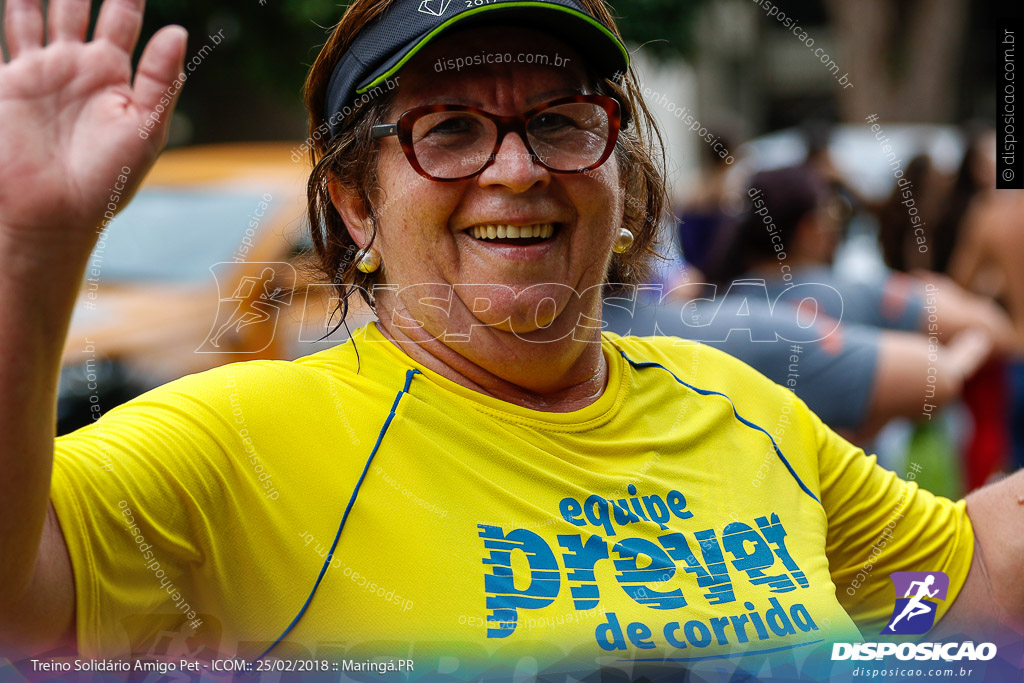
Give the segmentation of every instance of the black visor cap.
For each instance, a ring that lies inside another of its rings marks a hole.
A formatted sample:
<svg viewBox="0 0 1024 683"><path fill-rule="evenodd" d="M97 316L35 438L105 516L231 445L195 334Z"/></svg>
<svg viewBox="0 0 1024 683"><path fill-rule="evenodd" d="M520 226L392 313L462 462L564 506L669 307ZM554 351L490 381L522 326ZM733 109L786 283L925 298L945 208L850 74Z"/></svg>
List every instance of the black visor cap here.
<svg viewBox="0 0 1024 683"><path fill-rule="evenodd" d="M475 0L397 0L386 13L363 29L337 65L329 85L325 114L332 137L341 131L344 118L382 93L389 92L402 67L420 51L438 38L453 31L485 25L518 25L550 33L577 51L587 62L586 66L593 75L617 80L629 67L629 52L611 30L589 14L577 0L494 0L478 6Z"/></svg>

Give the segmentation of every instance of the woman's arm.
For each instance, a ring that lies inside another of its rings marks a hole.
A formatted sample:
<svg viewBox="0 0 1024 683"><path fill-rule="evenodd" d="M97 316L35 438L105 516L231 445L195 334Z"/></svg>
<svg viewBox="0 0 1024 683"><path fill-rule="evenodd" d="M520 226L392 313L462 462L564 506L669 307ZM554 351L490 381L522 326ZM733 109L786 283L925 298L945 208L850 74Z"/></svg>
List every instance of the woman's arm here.
<svg viewBox="0 0 1024 683"><path fill-rule="evenodd" d="M11 60L0 64L0 263L0 432L5 436L0 452L0 497L6 512L0 516L0 642L28 649L57 643L73 627L74 603L70 562L49 499L55 425L56 390L65 336L92 247L106 221L132 196L164 144L171 108L162 113L158 128L145 140L137 132L180 73L185 51L185 32L178 27L162 29L147 45L133 83L131 57L141 26L143 0L104 0L92 42L84 43L90 8L89 0L51 0L48 44L43 48L44 21L40 0L7 0L4 26Z"/></svg>
<svg viewBox="0 0 1024 683"><path fill-rule="evenodd" d="M947 344L932 352L928 338L922 335L897 332L884 332L880 339L878 360L868 417L857 435L858 439L868 439L894 417L907 417L920 420L923 416L961 396L965 380L973 375L988 356L992 348L992 342L985 332L970 329L960 333Z"/></svg>
<svg viewBox="0 0 1024 683"><path fill-rule="evenodd" d="M921 332L926 335L937 333L943 343L968 329L983 329L993 341L993 352L1001 354L1016 354L1024 350L1020 336L1009 316L989 297L980 295L970 291L957 282L938 273L920 271L916 275L933 288L925 294L931 301L926 304L926 313L931 314L928 306L933 306L936 317L935 329L929 329L930 323L927 314L923 320Z"/></svg>
<svg viewBox="0 0 1024 683"><path fill-rule="evenodd" d="M971 568L965 583L954 603L939 625L939 635L975 634L984 635L984 628L1010 628L1024 635L1024 584L1021 580L1021 569L1024 559L1024 469L1013 475L970 494L966 497L968 514L974 530L975 544Z"/></svg>
<svg viewBox="0 0 1024 683"><path fill-rule="evenodd" d="M13 241L6 226L0 226L0 320L0 388L0 428L6 436L0 454L0 497L10 514L0 515L0 644L49 644L69 629L74 611L70 564L56 522L48 501L55 421L56 388L64 339L85 261L76 250L49 249L45 257L27 240Z"/></svg>

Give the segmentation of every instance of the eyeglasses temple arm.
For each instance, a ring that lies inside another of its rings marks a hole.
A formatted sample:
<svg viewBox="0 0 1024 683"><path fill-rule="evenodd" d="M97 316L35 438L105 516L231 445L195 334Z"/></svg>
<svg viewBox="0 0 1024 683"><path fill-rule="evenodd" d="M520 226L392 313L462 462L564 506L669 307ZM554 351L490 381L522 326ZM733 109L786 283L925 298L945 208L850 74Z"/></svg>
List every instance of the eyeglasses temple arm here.
<svg viewBox="0 0 1024 683"><path fill-rule="evenodd" d="M372 126L371 131L371 135L372 139L377 139L397 135L397 124L380 124Z"/></svg>

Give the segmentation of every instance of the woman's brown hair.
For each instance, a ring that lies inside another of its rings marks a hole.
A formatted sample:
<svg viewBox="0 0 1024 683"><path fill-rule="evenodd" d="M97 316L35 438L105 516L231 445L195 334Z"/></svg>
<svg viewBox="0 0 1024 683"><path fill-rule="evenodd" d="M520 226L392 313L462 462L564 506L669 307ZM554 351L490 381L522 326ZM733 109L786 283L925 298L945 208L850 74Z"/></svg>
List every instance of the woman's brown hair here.
<svg viewBox="0 0 1024 683"><path fill-rule="evenodd" d="M371 137L371 126L385 122L395 91L380 86L352 104L351 110L334 114L334 122L325 115L327 89L335 66L363 28L381 16L397 0L357 0L349 6L310 70L303 95L310 117L310 152L313 168L308 184L308 215L315 254L314 265L319 277L333 284L340 300L340 325L348 313L348 298L357 290L372 307L371 287L380 280L380 272L366 275L356 268L360 251L332 203L328 185L332 180L362 199L372 223L371 245L378 229L377 216L382 204L376 172L380 146ZM633 66L618 82L606 78L596 86L597 93L615 96L620 101L628 126L621 131L615 152L621 171L626 198L623 224L636 238L629 252L614 255L605 283L640 284L650 277L658 230L667 204L664 149L661 134L638 88ZM618 36L618 29L604 0L580 0L583 7ZM331 123L341 122L343 131L331 139Z"/></svg>

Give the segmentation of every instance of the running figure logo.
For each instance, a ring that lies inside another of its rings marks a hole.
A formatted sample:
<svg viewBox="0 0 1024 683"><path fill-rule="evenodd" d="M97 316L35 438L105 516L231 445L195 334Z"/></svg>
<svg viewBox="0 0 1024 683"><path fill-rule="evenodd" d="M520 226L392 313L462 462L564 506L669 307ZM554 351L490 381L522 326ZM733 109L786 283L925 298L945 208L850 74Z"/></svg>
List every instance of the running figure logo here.
<svg viewBox="0 0 1024 683"><path fill-rule="evenodd" d="M212 353L239 352L232 343L249 328L256 325L270 325L269 338L261 349L245 349L246 353L255 353L263 350L270 345L277 324L280 307L290 303L295 276L293 267L286 263L265 263L263 268L258 276L247 276L232 284L229 290L221 291L216 319L208 336L195 353ZM237 264L221 263L211 267L220 290L222 283L231 282L230 272ZM231 293L224 297L224 291Z"/></svg>
<svg viewBox="0 0 1024 683"><path fill-rule="evenodd" d="M895 587L896 599L891 620L881 633L886 634L923 635L933 627L938 607L938 600L946 600L949 582L948 576L942 572L897 572L889 575Z"/></svg>

